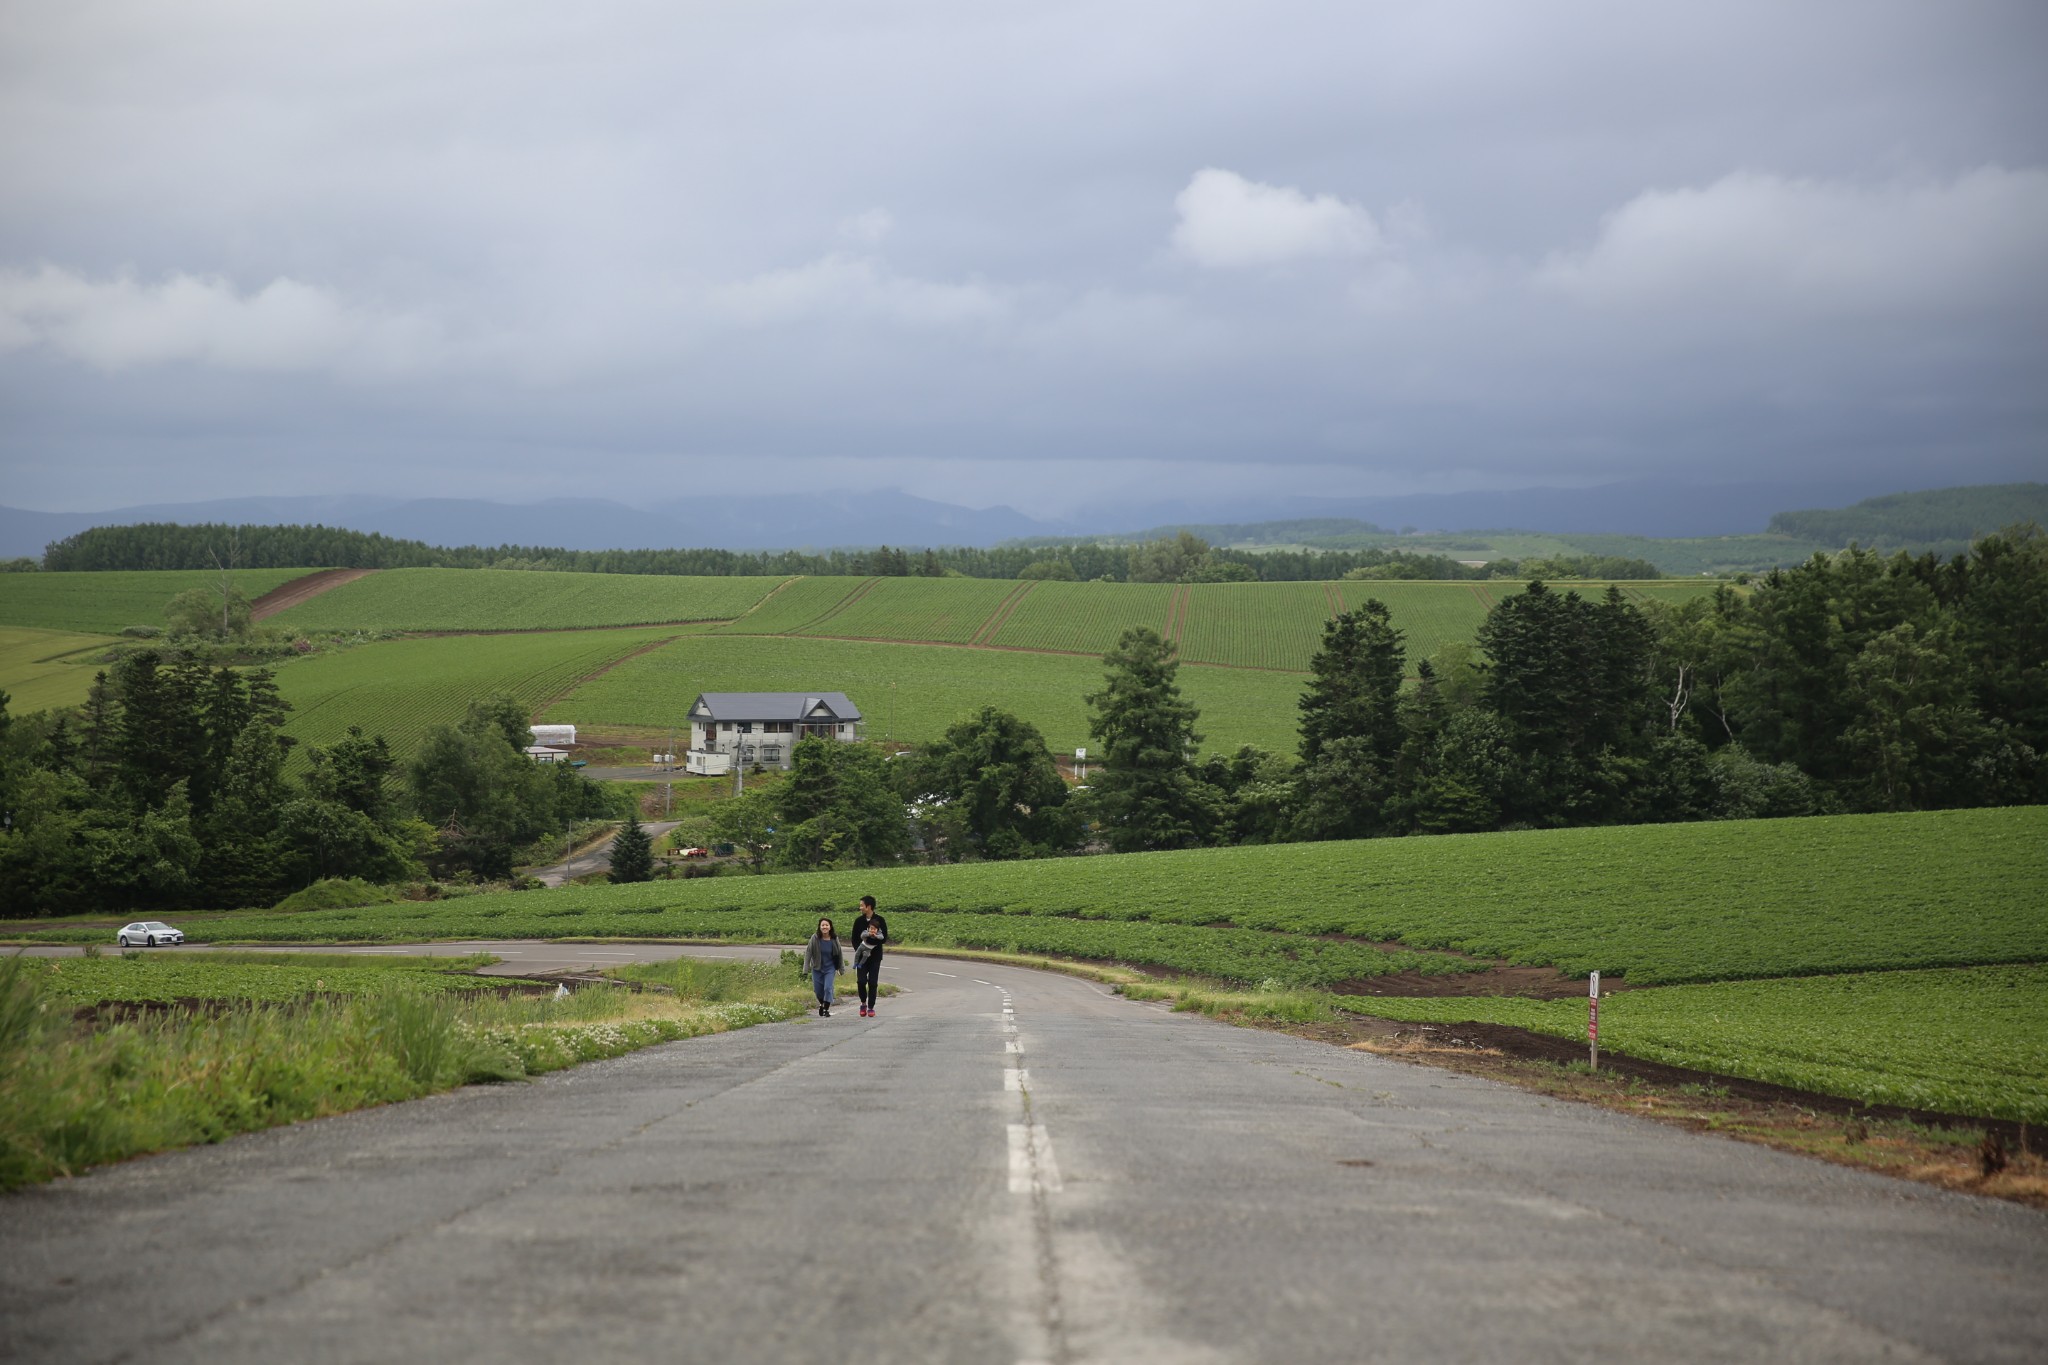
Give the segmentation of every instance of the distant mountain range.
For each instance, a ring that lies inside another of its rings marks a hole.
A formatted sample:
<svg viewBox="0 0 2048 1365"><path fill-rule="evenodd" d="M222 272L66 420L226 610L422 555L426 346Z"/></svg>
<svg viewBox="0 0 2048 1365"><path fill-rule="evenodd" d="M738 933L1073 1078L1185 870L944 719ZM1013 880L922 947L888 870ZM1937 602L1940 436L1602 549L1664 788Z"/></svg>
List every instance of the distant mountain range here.
<svg viewBox="0 0 2048 1365"><path fill-rule="evenodd" d="M448 546L545 546L584 550L712 547L740 550L897 546L968 546L1094 536L1133 538L1187 526L1215 542L1307 542L1362 527L1438 531L1514 530L1651 537L1699 537L1762 533L1774 517L1793 507L1841 507L1876 490L1837 483L1691 485L1669 480L1643 480L1584 489L1551 488L1355 499L1279 498L1231 503L1226 512L1213 503L1128 502L1096 507L1065 523L1034 518L1007 507L972 509L893 490L864 493L826 492L773 497L712 497L632 505L600 499L560 499L520 505L476 499L405 499L363 496L246 498L122 507L101 512L43 512L0 507L0 558L39 557L47 544L92 527L147 522L325 525Z"/></svg>

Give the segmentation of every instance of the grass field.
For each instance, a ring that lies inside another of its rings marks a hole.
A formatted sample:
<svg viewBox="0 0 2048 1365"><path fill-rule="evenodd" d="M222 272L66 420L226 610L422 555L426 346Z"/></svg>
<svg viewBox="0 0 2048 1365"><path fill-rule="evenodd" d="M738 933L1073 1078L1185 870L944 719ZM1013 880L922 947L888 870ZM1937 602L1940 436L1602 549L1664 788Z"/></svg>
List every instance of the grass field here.
<svg viewBox="0 0 2048 1365"><path fill-rule="evenodd" d="M579 680L636 650L674 637L678 627L653 628L388 640L283 664L276 673L280 693L294 707L285 732L306 743L327 743L341 737L352 723L372 734L383 734L402 755L433 725L459 721L472 700L497 689L510 692L535 710Z"/></svg>
<svg viewBox="0 0 2048 1365"><path fill-rule="evenodd" d="M1907 971L1681 986L1621 993L1601 1001L1602 1046L1635 1057L1877 1103L2036 1122L2048 1120L2048 967L2034 965ZM1345 1003L1381 1017L1415 1022L1499 1022L1574 1040L1585 1038L1587 1008L1585 1000L1377 997Z"/></svg>
<svg viewBox="0 0 2048 1365"><path fill-rule="evenodd" d="M307 631L363 629L417 631L542 630L728 620L749 611L785 580L771 577L705 577L421 568L386 570L342 585L273 617L277 626Z"/></svg>
<svg viewBox="0 0 2048 1365"><path fill-rule="evenodd" d="M53 707L67 707L84 702L97 666L84 661L116 641L114 637L0 626L0 689L9 695L9 712L18 716Z"/></svg>
<svg viewBox="0 0 2048 1365"><path fill-rule="evenodd" d="M688 636L637 657L585 684L552 706L541 719L555 723L656 727L673 726L698 691L835 690L845 691L866 717L866 737L920 743L935 739L954 721L987 703L1006 708L1040 728L1055 753L1090 744L1085 696L1103 685L1100 659L924 645L901 645L819 639L741 637L715 633ZM1249 742L1282 753L1292 753L1301 680L1296 675L1191 667L1180 671L1182 692L1200 708L1205 750L1227 752Z"/></svg>
<svg viewBox="0 0 2048 1365"><path fill-rule="evenodd" d="M164 626L164 606L179 593L194 587L217 589L220 576L212 571L101 572L0 574L0 625L113 635L130 626ZM312 571L303 569L237 570L232 581L252 601L275 587Z"/></svg>

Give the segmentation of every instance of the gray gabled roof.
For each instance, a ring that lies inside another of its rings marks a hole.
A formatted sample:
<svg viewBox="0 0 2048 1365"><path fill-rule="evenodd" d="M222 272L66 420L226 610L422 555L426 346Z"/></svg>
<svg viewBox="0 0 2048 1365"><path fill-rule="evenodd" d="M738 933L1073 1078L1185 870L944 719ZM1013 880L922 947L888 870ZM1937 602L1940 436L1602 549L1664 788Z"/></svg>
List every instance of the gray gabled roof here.
<svg viewBox="0 0 2048 1365"><path fill-rule="evenodd" d="M755 721L860 721L861 713L843 692L752 692L748 693L701 693L689 710L689 719L722 722Z"/></svg>

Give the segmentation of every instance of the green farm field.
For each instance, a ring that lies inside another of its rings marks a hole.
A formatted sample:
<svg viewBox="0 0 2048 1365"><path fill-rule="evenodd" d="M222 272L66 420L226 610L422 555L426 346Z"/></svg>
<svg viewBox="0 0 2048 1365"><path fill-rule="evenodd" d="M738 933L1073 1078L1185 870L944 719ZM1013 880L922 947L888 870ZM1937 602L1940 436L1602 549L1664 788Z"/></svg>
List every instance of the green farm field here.
<svg viewBox="0 0 2048 1365"><path fill-rule="evenodd" d="M219 575L211 571L178 571L0 573L0 625L59 631L113 635L131 626L163 627L165 606L175 595L192 588L218 589ZM237 570L232 582L252 601L275 587L313 571L303 569Z"/></svg>
<svg viewBox="0 0 2048 1365"><path fill-rule="evenodd" d="M476 896L455 900L288 914L249 912L180 924L194 939L315 942L496 937L730 937L774 941L801 938L806 917L872 892L894 914L997 916L1027 951L1062 951L1030 935L1100 924L1143 924L1166 932L1159 942L1220 932L1262 932L1321 942L1387 943L1422 952L1450 951L1582 975L1593 968L1636 985L2048 961L2048 806L1942 812L1426 837L777 876L744 876ZM1290 969L1263 964L1208 973L1240 980L1304 981ZM52 925L46 935L89 938L105 931ZM1130 950L1086 955L1149 961Z"/></svg>
<svg viewBox="0 0 2048 1365"><path fill-rule="evenodd" d="M1680 986L1620 993L1601 1001L1602 1046L1635 1057L1881 1104L2042 1123L2048 1116L2048 966L2030 965L1906 971ZM1344 1003L1372 1015L1403 1021L1501 1023L1572 1040L1584 1039L1588 1013L1585 1000L1372 997Z"/></svg>
<svg viewBox="0 0 2048 1365"><path fill-rule="evenodd" d="M109 636L0 626L0 691L9 694L9 712L20 715L54 707L67 707L83 703L97 667L87 661L117 640Z"/></svg>
<svg viewBox="0 0 2048 1365"><path fill-rule="evenodd" d="M285 732L305 743L329 743L343 736L350 725L360 725L366 733L384 735L399 755L408 752L432 725L460 721L471 701L497 689L509 692L535 711L585 678L639 650L673 639L683 627L402 639L383 641L281 664L275 672L280 693L293 707Z"/></svg>
<svg viewBox="0 0 2048 1365"><path fill-rule="evenodd" d="M974 639L990 616L1005 600L1026 586L1009 580L887 578L874 580L872 586L851 596L838 610L794 633L851 639L904 640L964 644Z"/></svg>
<svg viewBox="0 0 2048 1365"><path fill-rule="evenodd" d="M659 728L673 726L696 694L703 691L843 690L864 713L866 738L922 743L938 738L951 723L985 705L1001 706L1037 726L1057 754L1090 744L1085 696L1103 685L1103 668L1098 658L928 645L708 633L688 636L632 659L576 688L545 711L543 722ZM1304 679L1298 675L1188 666L1178 675L1184 695L1200 708L1205 751L1228 752L1247 742L1284 754L1295 749L1296 710Z"/></svg>
<svg viewBox="0 0 2048 1365"><path fill-rule="evenodd" d="M694 577L556 572L419 568L385 570L351 581L278 614L273 623L302 631L383 630L412 631L517 631L731 620L752 609L786 580L772 577Z"/></svg>

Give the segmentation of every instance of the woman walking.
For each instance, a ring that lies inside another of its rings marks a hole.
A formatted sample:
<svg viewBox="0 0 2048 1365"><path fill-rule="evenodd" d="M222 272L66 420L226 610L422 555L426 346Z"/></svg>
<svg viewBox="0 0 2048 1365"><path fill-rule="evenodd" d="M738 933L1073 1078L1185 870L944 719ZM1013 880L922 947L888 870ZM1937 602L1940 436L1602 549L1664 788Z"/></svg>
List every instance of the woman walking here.
<svg viewBox="0 0 2048 1365"><path fill-rule="evenodd" d="M804 960L805 969L809 972L819 1004L819 1017L829 1017L837 975L844 967L844 955L831 919L823 918L819 922L817 931L807 944Z"/></svg>

